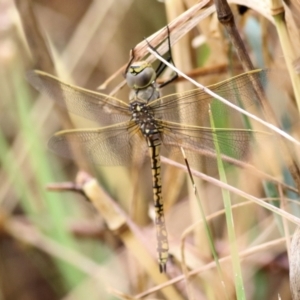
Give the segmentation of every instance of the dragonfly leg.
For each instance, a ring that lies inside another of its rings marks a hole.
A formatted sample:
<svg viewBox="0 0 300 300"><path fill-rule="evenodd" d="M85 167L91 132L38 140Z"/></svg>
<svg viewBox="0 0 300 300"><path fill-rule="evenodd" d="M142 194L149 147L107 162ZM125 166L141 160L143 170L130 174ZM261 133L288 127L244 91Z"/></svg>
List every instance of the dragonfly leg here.
<svg viewBox="0 0 300 300"><path fill-rule="evenodd" d="M129 61L127 65L124 73L123 76L126 77L126 75L128 72L128 70L132 63L135 57L134 52L134 48L132 48L130 52L131 56Z"/></svg>
<svg viewBox="0 0 300 300"><path fill-rule="evenodd" d="M166 59L167 61L171 63L175 66L172 55L170 37L170 31L168 26L166 26L167 28L168 36L167 34L168 46L168 56ZM156 70L155 69L156 74L156 78L158 78L166 68L167 66L162 62L160 62ZM159 85L159 88L161 88L167 85L177 79L178 75L176 72L171 78ZM161 54L146 40L147 43L149 47L159 55Z"/></svg>

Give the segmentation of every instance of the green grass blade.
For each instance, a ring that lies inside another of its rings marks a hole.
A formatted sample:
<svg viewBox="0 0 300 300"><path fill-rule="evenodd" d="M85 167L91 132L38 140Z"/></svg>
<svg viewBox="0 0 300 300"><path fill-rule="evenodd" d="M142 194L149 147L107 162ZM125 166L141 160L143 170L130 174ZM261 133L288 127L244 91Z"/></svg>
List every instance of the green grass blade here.
<svg viewBox="0 0 300 300"><path fill-rule="evenodd" d="M56 181L57 177L53 173L53 162L48 159L45 149L45 139L42 138L42 132L43 128L38 128L31 116L30 94L21 71L16 71L12 73L11 79L15 94L20 132L23 142L24 148L29 149L28 153L27 162L32 171L28 176L33 178L28 178L23 174L23 178L19 179L15 188L16 190L29 184L29 180L35 187L35 199L38 199L38 203L34 203L34 199L28 190L26 193L26 197L22 197L21 204L30 220L51 238L57 241L66 247L79 250L76 240L66 228L66 218L69 212L73 209L67 206L64 198L55 193L46 192L46 185L50 182ZM64 284L69 288L76 286L84 278L82 272L70 265L57 259L56 261L57 265L61 272L65 281ZM14 166L10 172L12 172L18 166ZM23 170L18 171L22 174ZM26 187L25 190L30 189Z"/></svg>
<svg viewBox="0 0 300 300"><path fill-rule="evenodd" d="M240 262L239 253L235 233L233 216L231 208L231 204L230 193L228 190L222 189L222 193L224 204L228 233L232 259L235 284L237 299L242 300L246 299ZM217 163L221 182L227 183L227 180L223 163L221 158L221 154L217 136L216 134L213 134L215 148L217 156ZM214 131L215 128L214 121L212 113L210 109L209 113L211 126Z"/></svg>

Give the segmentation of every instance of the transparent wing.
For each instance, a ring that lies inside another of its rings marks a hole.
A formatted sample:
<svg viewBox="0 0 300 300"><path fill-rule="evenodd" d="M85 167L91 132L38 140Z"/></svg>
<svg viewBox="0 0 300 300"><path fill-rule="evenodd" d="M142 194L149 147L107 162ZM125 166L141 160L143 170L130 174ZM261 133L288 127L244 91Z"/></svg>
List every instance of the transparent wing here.
<svg viewBox="0 0 300 300"><path fill-rule="evenodd" d="M220 118L224 118L224 115L235 111L234 110L214 99L200 89L196 89L166 96L152 102L148 105L155 110L155 118L173 122L183 122L187 124L194 125L209 126L208 117L208 113L209 105L215 106L214 113L214 117L217 121ZM258 103L259 100L255 91L251 83L250 76L247 72L243 74L208 87L213 91L231 102L239 106L248 107L253 104ZM257 70L250 73L263 85L266 83L268 75L271 72L264 70Z"/></svg>
<svg viewBox="0 0 300 300"><path fill-rule="evenodd" d="M135 124L131 122L127 122L97 129L88 129L84 130L78 129L61 131L57 133L49 140L48 145L51 150L60 155L67 158L75 159L72 151L73 147L81 147L83 150L87 158L97 165L131 165L139 156L142 160L147 152L147 145L143 137Z"/></svg>
<svg viewBox="0 0 300 300"><path fill-rule="evenodd" d="M258 138L259 135L264 136L264 133L255 133L251 130L235 129L215 129L215 132L210 128L201 127L176 124L171 124L168 122L162 122L164 127L161 137L162 137L163 144L169 153L179 153L180 157L179 147L183 147L188 154L189 161L192 166L199 162L200 155L205 158L208 158L208 162L215 162L216 156L213 133L216 136L220 149L222 155L225 160L230 162L232 160L230 159L247 161L247 155L249 151L251 141Z"/></svg>
<svg viewBox="0 0 300 300"><path fill-rule="evenodd" d="M84 89L68 84L62 82L57 78L41 71L29 71L27 74L28 81L39 91L48 95L58 104L66 108L70 112L89 119L96 121L102 125L111 125L115 123L127 121L129 120L131 116L128 104L116 98L103 94Z"/></svg>

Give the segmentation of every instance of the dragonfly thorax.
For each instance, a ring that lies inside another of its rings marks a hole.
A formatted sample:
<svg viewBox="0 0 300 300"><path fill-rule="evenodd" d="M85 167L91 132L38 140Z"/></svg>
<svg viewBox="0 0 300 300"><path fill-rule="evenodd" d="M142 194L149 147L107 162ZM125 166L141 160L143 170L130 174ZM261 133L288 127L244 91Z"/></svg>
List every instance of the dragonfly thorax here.
<svg viewBox="0 0 300 300"><path fill-rule="evenodd" d="M139 127L142 132L144 136L148 138L154 135L159 133L159 127L154 117L154 114L151 108L149 108L146 104L136 101L130 104L130 109L132 113L132 118Z"/></svg>
<svg viewBox="0 0 300 300"><path fill-rule="evenodd" d="M143 89L131 89L129 96L129 99L130 103L138 102L147 104L148 103L159 98L160 98L160 93L157 85L155 82Z"/></svg>
<svg viewBox="0 0 300 300"><path fill-rule="evenodd" d="M128 69L126 74L125 75L127 84L130 88L135 89L143 89L150 85L154 82L156 77L156 73L152 66L148 62L144 61L139 61L132 63Z"/></svg>

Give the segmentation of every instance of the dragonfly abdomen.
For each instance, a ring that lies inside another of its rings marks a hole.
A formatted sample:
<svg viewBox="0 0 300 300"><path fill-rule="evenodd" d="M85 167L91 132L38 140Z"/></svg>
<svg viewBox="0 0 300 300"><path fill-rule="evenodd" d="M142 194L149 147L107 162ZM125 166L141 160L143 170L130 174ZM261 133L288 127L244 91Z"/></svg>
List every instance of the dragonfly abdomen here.
<svg viewBox="0 0 300 300"><path fill-rule="evenodd" d="M155 221L157 240L157 245L158 259L160 270L160 272L166 272L166 265L168 258L168 249L169 251L167 232L165 222L164 213L162 192L161 173L160 148L160 140L151 138L148 141L150 155L151 161L152 177L153 189L153 193L155 212Z"/></svg>

